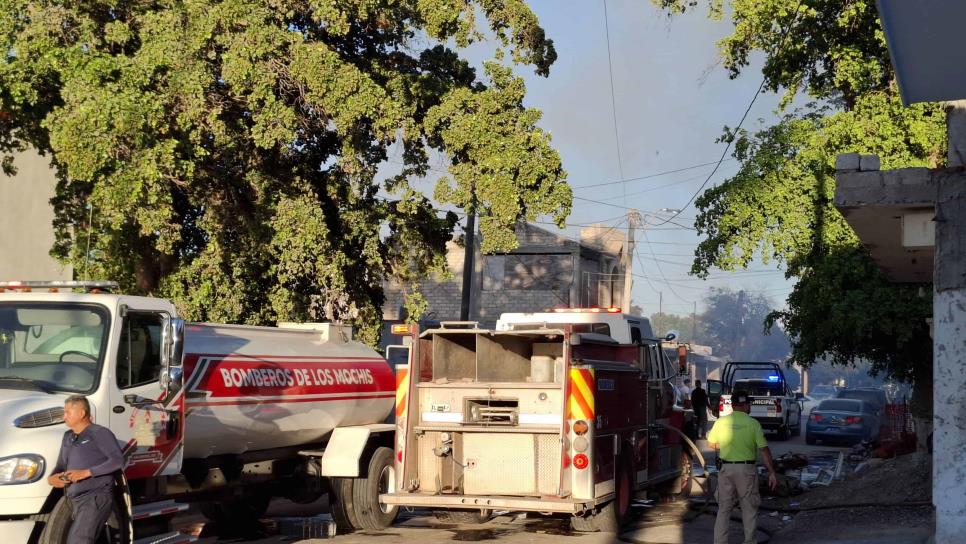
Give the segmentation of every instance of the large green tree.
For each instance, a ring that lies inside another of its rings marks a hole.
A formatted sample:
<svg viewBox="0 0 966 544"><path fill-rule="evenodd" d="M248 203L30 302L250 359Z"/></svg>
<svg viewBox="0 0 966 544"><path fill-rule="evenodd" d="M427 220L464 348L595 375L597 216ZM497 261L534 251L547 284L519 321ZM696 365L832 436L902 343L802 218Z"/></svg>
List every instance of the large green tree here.
<svg viewBox="0 0 966 544"><path fill-rule="evenodd" d="M90 0L0 0L0 145L4 171L12 173L12 156L30 146L49 156L59 179L55 200L56 256L72 264L81 276L116 278L126 290L172 297L189 318L250 323L317 318L354 320L368 342L374 340L381 313L383 279L412 280L438 267L457 218L454 214L441 214L409 182L428 173L430 157L448 159L451 173L435 188L436 201L479 214L485 250L513 248L513 225L520 219L548 213L561 223L569 212L571 194L549 135L537 127L540 112L523 107L524 85L510 67L524 63L545 76L557 53L523 0ZM457 50L482 39L494 44L494 59L478 74ZM388 159L395 175L379 176Z"/></svg>
<svg viewBox="0 0 966 544"><path fill-rule="evenodd" d="M695 202L699 212L696 225L704 239L697 250L692 272L703 277L713 268L732 270L746 266L756 257L780 263L797 282L785 310L771 313L768 323L780 322L793 340L793 361L806 366L823 357L843 365L868 360L872 372L919 383L918 393L931 391L931 343L926 322L931 313L930 288L890 283L834 206L835 155L845 152L877 153L884 168L942 165L946 126L941 106L930 104L902 107L873 0L735 0L725 5L722 0L709 0L709 15L715 18L730 17L734 32L719 42L723 65L735 78L748 67L753 54L763 54L764 89L784 93L783 109L797 97L810 97L815 102L786 113L776 125L754 132L725 129L724 139L733 139L735 157L741 164L738 174L703 193ZM672 14L696 7L698 0L654 0ZM918 408L921 414L932 405L928 395L921 395Z"/></svg>

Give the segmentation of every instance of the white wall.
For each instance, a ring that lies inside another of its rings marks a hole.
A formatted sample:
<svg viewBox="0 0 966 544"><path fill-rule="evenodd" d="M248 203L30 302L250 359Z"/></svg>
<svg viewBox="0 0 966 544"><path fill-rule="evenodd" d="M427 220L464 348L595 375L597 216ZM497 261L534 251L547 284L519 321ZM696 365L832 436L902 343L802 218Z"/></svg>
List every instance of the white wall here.
<svg viewBox="0 0 966 544"><path fill-rule="evenodd" d="M72 280L71 267L64 267L48 255L54 240L53 226L53 210L49 202L54 194L56 182L47 157L42 157L32 149L16 157L15 164L19 171L15 177L9 177L0 173L0 280Z"/></svg>

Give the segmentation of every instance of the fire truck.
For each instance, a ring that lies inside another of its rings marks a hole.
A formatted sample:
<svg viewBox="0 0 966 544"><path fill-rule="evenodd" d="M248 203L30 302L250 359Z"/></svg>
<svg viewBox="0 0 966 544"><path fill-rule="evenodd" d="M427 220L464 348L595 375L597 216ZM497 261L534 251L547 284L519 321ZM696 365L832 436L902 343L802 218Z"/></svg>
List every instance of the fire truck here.
<svg viewBox="0 0 966 544"><path fill-rule="evenodd" d="M575 530L615 532L627 517L633 498L651 493L686 496L691 486L691 459L679 423L674 423L673 389L670 382L677 371L661 348L661 340L651 339L646 319L621 314L619 310L568 310L503 317L495 330L478 329L473 323L442 323L440 327L420 332L402 325L397 330L409 336L400 348L408 351L407 363L396 366L395 488L380 497L386 505L430 508L441 518L460 521L483 521L494 509L569 515ZM640 329L631 343L631 323Z"/></svg>
<svg viewBox="0 0 966 544"><path fill-rule="evenodd" d="M71 395L85 395L90 402L94 421L115 433L127 462L123 475L118 476L116 516L111 525L112 542L128 542L136 538L169 544L185 539L167 526L172 516L198 501L204 514L222 526L250 522L264 513L272 496L309 504L328 491L333 517L343 527L380 530L395 519L396 508L378 503L379 492L390 490L394 480L392 407L395 394L392 369L378 353L353 339L351 328L333 324L284 324L274 327L184 323L169 300L109 293L117 288L110 282L2 282L0 288L0 444L0 532L8 543L64 543L72 520L66 498L46 481L57 459L64 431L64 401Z"/></svg>

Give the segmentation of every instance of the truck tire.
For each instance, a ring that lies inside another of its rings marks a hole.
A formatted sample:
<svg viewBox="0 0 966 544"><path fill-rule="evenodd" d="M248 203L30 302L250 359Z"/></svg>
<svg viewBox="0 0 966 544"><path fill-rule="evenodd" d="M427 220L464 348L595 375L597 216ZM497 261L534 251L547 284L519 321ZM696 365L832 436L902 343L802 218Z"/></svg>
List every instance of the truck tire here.
<svg viewBox="0 0 966 544"><path fill-rule="evenodd" d="M578 532L602 532L618 534L626 521L630 510L630 505L633 493L630 471L626 463L622 462L618 466L618 471L615 483L615 495L613 499L598 509L581 517L575 516L571 518L571 527Z"/></svg>
<svg viewBox="0 0 966 544"><path fill-rule="evenodd" d="M72 516L71 509L66 497L61 497L57 502L45 521L43 530L39 538L39 544L62 544L67 541L67 537L72 521Z"/></svg>
<svg viewBox="0 0 966 544"><path fill-rule="evenodd" d="M801 435L802 427L801 420L799 420L798 424L792 429L791 436L796 437L800 436Z"/></svg>
<svg viewBox="0 0 966 544"><path fill-rule="evenodd" d="M366 477L355 479L352 483L352 509L355 515L356 528L366 530L381 530L391 525L398 514L398 506L382 504L379 500L379 494L392 492L395 487L395 469L392 449L385 447L379 447L373 453L370 459Z"/></svg>
<svg viewBox="0 0 966 544"><path fill-rule="evenodd" d="M492 509L484 509L482 510L435 510L433 513L437 520L445 523L466 524L482 524L488 522L492 515Z"/></svg>
<svg viewBox="0 0 966 544"><path fill-rule="evenodd" d="M353 478L345 478L333 477L331 480L331 487L329 495L330 513L340 532L352 532L357 528L358 524L352 505Z"/></svg>
<svg viewBox="0 0 966 544"><path fill-rule="evenodd" d="M268 493L257 493L218 502L206 502L199 505L201 512L207 519L215 523L218 534L226 536L244 536L259 530L258 520L267 512L271 497Z"/></svg>
<svg viewBox="0 0 966 544"><path fill-rule="evenodd" d="M783 424L778 428L777 433L776 440L783 441L787 441L789 438L789 430L788 426Z"/></svg>
<svg viewBox="0 0 966 544"><path fill-rule="evenodd" d="M687 500L690 496L693 479L693 466L691 457L687 451L681 451L681 463L682 471L679 476L661 485L659 492L662 498L670 502L681 500Z"/></svg>

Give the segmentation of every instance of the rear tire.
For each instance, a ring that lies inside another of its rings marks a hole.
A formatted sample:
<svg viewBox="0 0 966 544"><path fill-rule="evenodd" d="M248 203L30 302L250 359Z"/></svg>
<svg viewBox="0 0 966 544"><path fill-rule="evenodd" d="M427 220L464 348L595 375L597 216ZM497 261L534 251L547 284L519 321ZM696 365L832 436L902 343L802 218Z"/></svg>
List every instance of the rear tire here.
<svg viewBox="0 0 966 544"><path fill-rule="evenodd" d="M789 429L787 425L783 425L778 428L776 439L780 441L787 441L789 438Z"/></svg>
<svg viewBox="0 0 966 544"><path fill-rule="evenodd" d="M625 462L618 462L618 472L615 483L615 497L599 509L582 517L575 516L571 518L571 525L574 530L580 532L602 532L618 534L626 521L629 511L633 491L630 476L630 471Z"/></svg>
<svg viewBox="0 0 966 544"><path fill-rule="evenodd" d="M662 498L669 502L681 500L687 500L690 496L692 484L693 472L693 466L691 458L687 451L681 451L681 465L682 471L679 476L661 485L659 492Z"/></svg>
<svg viewBox="0 0 966 544"><path fill-rule="evenodd" d="M331 487L329 495L330 508L330 512L340 532L351 532L357 528L358 522L352 507L352 498L353 478L334 478L331 478Z"/></svg>
<svg viewBox="0 0 966 544"><path fill-rule="evenodd" d="M261 529L258 520L267 512L271 497L268 493L252 493L252 494L216 502L201 503L199 509L204 516L215 523L218 535L226 536L246 536L259 533Z"/></svg>
<svg viewBox="0 0 966 544"><path fill-rule="evenodd" d="M381 530L391 525L398 514L398 506L381 504L379 500L379 494L394 492L395 484L395 469L393 457L393 452L390 448L380 447L371 456L366 477L357 479L352 482L352 504L356 520L356 528L366 530Z"/></svg>
<svg viewBox="0 0 966 544"><path fill-rule="evenodd" d="M802 431L802 424L800 418L799 421L796 426L792 428L791 436L796 437L800 436Z"/></svg>
<svg viewBox="0 0 966 544"><path fill-rule="evenodd" d="M433 513L437 520L445 523L466 524L483 524L490 520L492 514L492 510L488 509L481 510L435 510Z"/></svg>

